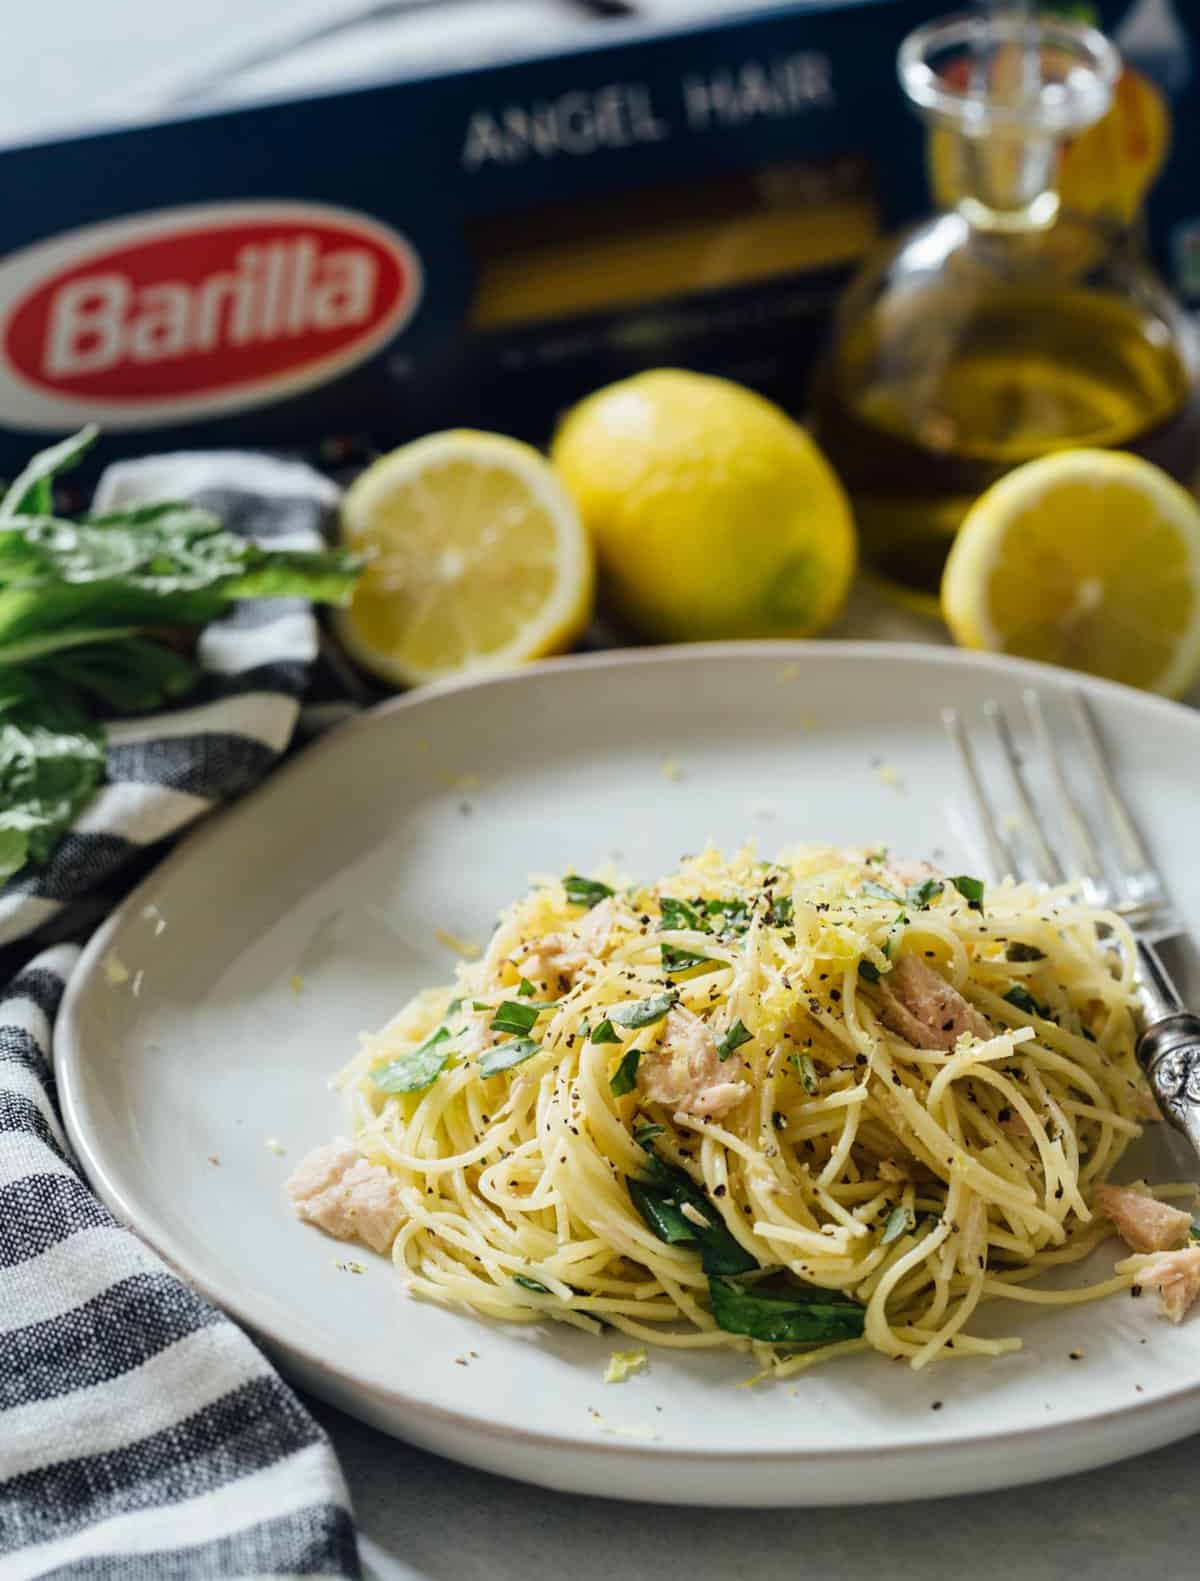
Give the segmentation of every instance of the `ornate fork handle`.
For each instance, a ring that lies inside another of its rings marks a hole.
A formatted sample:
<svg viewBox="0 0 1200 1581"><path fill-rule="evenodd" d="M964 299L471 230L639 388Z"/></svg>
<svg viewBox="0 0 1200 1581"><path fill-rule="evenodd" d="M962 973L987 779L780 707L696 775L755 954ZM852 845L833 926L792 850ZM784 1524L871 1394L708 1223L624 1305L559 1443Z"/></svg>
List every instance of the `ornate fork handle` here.
<svg viewBox="0 0 1200 1581"><path fill-rule="evenodd" d="M1194 1148L1200 1153L1200 1018L1186 1011L1180 1011L1148 1026L1138 1041L1137 1056L1165 1118L1188 1136Z"/></svg>

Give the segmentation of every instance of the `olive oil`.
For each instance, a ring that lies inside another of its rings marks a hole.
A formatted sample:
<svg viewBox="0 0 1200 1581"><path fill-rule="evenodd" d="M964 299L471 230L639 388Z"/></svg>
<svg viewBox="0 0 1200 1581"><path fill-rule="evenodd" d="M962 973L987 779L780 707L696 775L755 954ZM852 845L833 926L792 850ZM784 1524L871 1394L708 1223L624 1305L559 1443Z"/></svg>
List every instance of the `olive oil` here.
<svg viewBox="0 0 1200 1581"><path fill-rule="evenodd" d="M1005 473L1025 462L1068 447L1135 450L1188 484L1200 473L1200 343L1186 314L1144 260L1128 227L1099 213L1065 210L1057 186L1064 146L1106 115L1120 69L1119 55L1100 33L1071 19L995 7L984 15L966 13L918 28L901 46L898 69L905 92L935 135L943 194L954 206L916 227L869 260L842 300L833 341L812 393L814 431L849 490L867 562L912 599L932 603L954 535L975 500ZM1120 532L1120 522L1102 522L1097 531Z"/></svg>
<svg viewBox="0 0 1200 1581"><path fill-rule="evenodd" d="M1180 329L1128 298L1081 287L996 283L957 284L943 280L883 298L842 335L837 358L823 369L814 392L814 431L852 496L865 559L888 581L914 594L935 594L954 534L973 501L1002 474L1025 461L1065 447L1105 447L1137 451L1189 485L1200 471L1200 405Z"/></svg>

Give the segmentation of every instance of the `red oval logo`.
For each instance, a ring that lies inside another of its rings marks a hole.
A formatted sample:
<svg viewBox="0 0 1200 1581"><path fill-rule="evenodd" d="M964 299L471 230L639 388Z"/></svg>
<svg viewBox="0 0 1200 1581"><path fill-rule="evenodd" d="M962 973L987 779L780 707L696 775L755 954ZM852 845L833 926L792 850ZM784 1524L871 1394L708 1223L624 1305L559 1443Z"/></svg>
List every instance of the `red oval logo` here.
<svg viewBox="0 0 1200 1581"><path fill-rule="evenodd" d="M340 211L302 205L248 204L146 216L76 235L81 244L109 230L109 247L76 257L16 300L7 316L3 345L14 372L34 387L67 399L191 408L239 404L236 391L261 384L272 393L316 382L311 375L360 361L399 328L415 307L420 291L420 268L408 244L382 227Z"/></svg>

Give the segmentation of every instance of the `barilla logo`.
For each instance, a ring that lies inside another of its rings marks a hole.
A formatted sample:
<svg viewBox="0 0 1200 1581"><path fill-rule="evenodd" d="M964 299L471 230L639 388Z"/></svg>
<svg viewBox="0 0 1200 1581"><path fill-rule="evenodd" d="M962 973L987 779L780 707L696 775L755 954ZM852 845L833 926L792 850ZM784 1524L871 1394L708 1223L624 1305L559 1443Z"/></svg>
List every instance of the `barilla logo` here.
<svg viewBox="0 0 1200 1581"><path fill-rule="evenodd" d="M396 335L413 314L421 294L420 262L404 238L362 215L318 204L245 202L175 208L73 231L10 256L0 264L0 422L38 429L95 419L113 427L137 427L258 406L324 382L364 361Z"/></svg>

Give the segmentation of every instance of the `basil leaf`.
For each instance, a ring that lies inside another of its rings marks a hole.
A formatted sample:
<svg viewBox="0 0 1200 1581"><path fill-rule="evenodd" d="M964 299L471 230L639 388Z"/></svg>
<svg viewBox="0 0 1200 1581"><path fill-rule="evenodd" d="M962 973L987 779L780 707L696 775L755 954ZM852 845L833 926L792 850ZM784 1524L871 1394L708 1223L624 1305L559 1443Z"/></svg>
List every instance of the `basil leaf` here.
<svg viewBox="0 0 1200 1581"><path fill-rule="evenodd" d="M794 1282L786 1289L766 1288L761 1282L750 1285L728 1278L710 1277L709 1286L713 1317L721 1329L772 1344L806 1344L858 1337L864 1332L865 1308L836 1292L828 1292Z"/></svg>
<svg viewBox="0 0 1200 1581"><path fill-rule="evenodd" d="M532 982L522 976L519 981L518 992L518 997L523 998L533 997L536 991Z"/></svg>
<svg viewBox="0 0 1200 1581"><path fill-rule="evenodd" d="M811 1096L816 1094L818 1090L818 1075L813 1061L808 1053L792 1053L791 1060L799 1077L802 1086L806 1093Z"/></svg>
<svg viewBox="0 0 1200 1581"><path fill-rule="evenodd" d="M985 886L982 880L965 875L951 876L950 882L955 888L968 902L968 908L983 914L983 902Z"/></svg>
<svg viewBox="0 0 1200 1581"><path fill-rule="evenodd" d="M1200 1242L1200 1228L1194 1224L1189 1227L1188 1235L1191 1242L1196 1243Z"/></svg>
<svg viewBox="0 0 1200 1581"><path fill-rule="evenodd" d="M82 642L77 646L64 647L29 661L31 675L63 685L82 706L92 705L121 714L143 713L172 705L192 691L200 680L200 670L190 659L159 642L147 638L117 635L116 641Z"/></svg>
<svg viewBox="0 0 1200 1581"><path fill-rule="evenodd" d="M717 966L721 964L702 954L680 949L664 943L660 946L663 972L670 975L679 974L701 965L710 965Z"/></svg>
<svg viewBox="0 0 1200 1581"><path fill-rule="evenodd" d="M641 1050L634 1048L627 1051L610 1081L610 1091L615 1096L622 1096L634 1091L641 1054Z"/></svg>
<svg viewBox="0 0 1200 1581"><path fill-rule="evenodd" d="M633 1178L629 1178L626 1183L632 1201L645 1222L658 1238L668 1244L696 1244L696 1227L684 1217L676 1204L667 1197Z"/></svg>
<svg viewBox="0 0 1200 1581"><path fill-rule="evenodd" d="M740 899L728 900L716 899L705 902L705 909L710 917L719 917L721 920L720 933L742 934L748 930L751 920L750 910L746 902Z"/></svg>
<svg viewBox="0 0 1200 1581"><path fill-rule="evenodd" d="M858 975L869 983L879 983L881 975L879 969L870 961L863 959L858 963Z"/></svg>
<svg viewBox="0 0 1200 1581"><path fill-rule="evenodd" d="M901 897L890 889L872 880L868 880L861 883L860 888L860 893L902 904Z"/></svg>
<svg viewBox="0 0 1200 1581"><path fill-rule="evenodd" d="M620 1043L620 1038L609 1019L604 1019L590 1032L589 1041L594 1044L603 1044Z"/></svg>
<svg viewBox="0 0 1200 1581"><path fill-rule="evenodd" d="M1049 1007L1038 1002L1028 990L1021 985L1015 985L1001 997L1007 1002L1025 1014L1052 1021L1056 1019L1051 1014Z"/></svg>
<svg viewBox="0 0 1200 1581"><path fill-rule="evenodd" d="M709 924L689 901L664 896L660 901L660 930L685 930L709 932Z"/></svg>
<svg viewBox="0 0 1200 1581"><path fill-rule="evenodd" d="M739 1018L731 1025L717 1044L718 1055L721 1062L725 1061L735 1050L754 1038L754 1034L748 1030Z"/></svg>
<svg viewBox="0 0 1200 1581"><path fill-rule="evenodd" d="M880 1241L880 1245L887 1245L915 1228L916 1216L912 1210L901 1205L892 1210L887 1220Z"/></svg>
<svg viewBox="0 0 1200 1581"><path fill-rule="evenodd" d="M481 1077L488 1078L525 1061L541 1050L541 1045L528 1037L518 1037L495 1045L484 1052L479 1059L478 1069Z"/></svg>
<svg viewBox="0 0 1200 1581"><path fill-rule="evenodd" d="M636 1128L633 1133L634 1139L642 1148L647 1148L649 1142L659 1135L664 1134L665 1128L662 1124L648 1123Z"/></svg>
<svg viewBox="0 0 1200 1581"><path fill-rule="evenodd" d="M910 887L907 892L905 902L911 909L922 910L929 909L931 903L943 893L945 886L940 880L928 878L923 881Z"/></svg>
<svg viewBox="0 0 1200 1581"><path fill-rule="evenodd" d="M790 927L794 921L794 899L788 895L775 899L769 909L768 918L770 925L780 928Z"/></svg>
<svg viewBox="0 0 1200 1581"><path fill-rule="evenodd" d="M516 1274L511 1277L515 1284L525 1289L536 1293L548 1295L552 1293L545 1285L533 1278L520 1274Z"/></svg>
<svg viewBox="0 0 1200 1581"><path fill-rule="evenodd" d="M590 909L602 900L616 894L613 888L599 881L588 879L576 874L570 874L564 878L563 885L567 900L571 903Z"/></svg>
<svg viewBox="0 0 1200 1581"><path fill-rule="evenodd" d="M678 989L672 988L660 994L630 1004L620 1005L609 1011L609 1021L629 1029L639 1029L657 1022L665 1017L678 1000L679 994ZM597 1041L594 1035L592 1041Z"/></svg>
<svg viewBox="0 0 1200 1581"><path fill-rule="evenodd" d="M45 864L81 809L88 803L105 775L104 732L68 694L23 671L0 671L0 883L31 862Z"/></svg>
<svg viewBox="0 0 1200 1581"><path fill-rule="evenodd" d="M490 1025L492 1030L524 1037L532 1031L540 1013L540 1007L522 1004L518 1001L506 1000L498 1007Z"/></svg>
<svg viewBox="0 0 1200 1581"><path fill-rule="evenodd" d="M684 1171L663 1163L649 1146L643 1145L648 1155L649 1181L626 1180L631 1198L644 1220L659 1238L671 1244L697 1244L700 1250L702 1267L708 1274L735 1274L758 1268L756 1261L732 1235L717 1211ZM686 1202L705 1222L695 1223L680 1211Z"/></svg>
<svg viewBox="0 0 1200 1581"><path fill-rule="evenodd" d="M1047 959L1044 951L1034 946L1018 941L1011 941L1008 945L1006 951L1006 958L1011 961L1018 962L1035 962Z"/></svg>
<svg viewBox="0 0 1200 1581"><path fill-rule="evenodd" d="M423 1090L434 1082L446 1065L453 1051L450 1046L451 1032L443 1023L415 1050L388 1063L379 1069L370 1073L370 1078L378 1090L387 1093L409 1093Z"/></svg>

